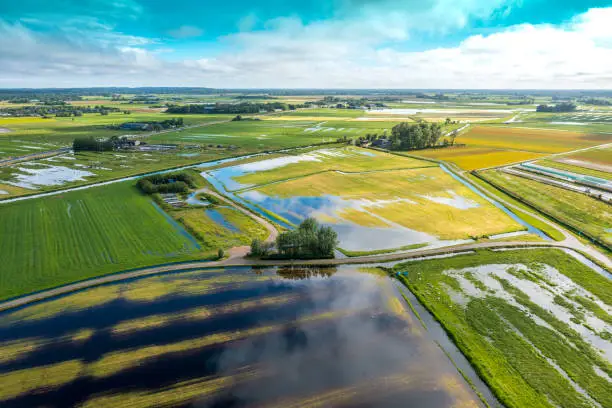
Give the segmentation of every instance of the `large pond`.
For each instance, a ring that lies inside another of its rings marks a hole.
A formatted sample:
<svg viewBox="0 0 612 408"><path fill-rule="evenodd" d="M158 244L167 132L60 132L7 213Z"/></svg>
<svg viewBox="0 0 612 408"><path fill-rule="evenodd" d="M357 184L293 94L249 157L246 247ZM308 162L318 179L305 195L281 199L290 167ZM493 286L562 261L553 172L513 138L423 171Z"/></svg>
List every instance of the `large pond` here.
<svg viewBox="0 0 612 408"><path fill-rule="evenodd" d="M398 294L395 282L376 269L343 267L336 269L255 269L245 268L197 270L133 280L91 289L0 315L0 407L121 406L271 406L420 407L480 407L482 403L437 343L439 339L422 326ZM459 361L454 361L468 374L472 368Z"/></svg>

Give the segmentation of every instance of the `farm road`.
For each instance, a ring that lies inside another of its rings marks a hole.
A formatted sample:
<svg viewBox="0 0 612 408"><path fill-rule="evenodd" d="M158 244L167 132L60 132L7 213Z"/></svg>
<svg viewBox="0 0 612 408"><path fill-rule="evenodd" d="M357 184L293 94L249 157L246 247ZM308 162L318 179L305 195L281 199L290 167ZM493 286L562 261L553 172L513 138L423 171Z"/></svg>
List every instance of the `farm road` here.
<svg viewBox="0 0 612 408"><path fill-rule="evenodd" d="M314 266L331 265L381 263L421 258L426 257L480 249L520 248L547 247L569 249L573 248L562 243L548 242L482 242L459 245L452 247L414 250L407 252L346 258L303 260L265 260L245 258L238 253L226 259L219 261L199 261L183 263L162 265L143 268L100 277L62 286L52 289L35 293L0 303L0 312L57 296L92 287L128 279L182 270L216 267L249 266ZM609 261L605 264L609 270L611 266Z"/></svg>

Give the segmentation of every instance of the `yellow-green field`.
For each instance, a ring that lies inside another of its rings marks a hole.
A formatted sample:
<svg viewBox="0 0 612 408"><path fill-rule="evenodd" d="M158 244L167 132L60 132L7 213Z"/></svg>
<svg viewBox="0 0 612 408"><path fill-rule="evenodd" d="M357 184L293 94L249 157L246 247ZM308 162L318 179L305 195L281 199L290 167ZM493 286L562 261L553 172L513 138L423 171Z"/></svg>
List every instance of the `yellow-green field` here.
<svg viewBox="0 0 612 408"><path fill-rule="evenodd" d="M597 145L612 142L612 134L586 133L549 129L538 129L480 125L471 127L468 131L458 137L456 142L474 146L505 149L520 150L536 153L558 153Z"/></svg>
<svg viewBox="0 0 612 408"><path fill-rule="evenodd" d="M429 167L436 166L432 163L371 150L354 147L344 147L346 148L323 149L287 158L288 164L267 170L249 172L242 176L233 178L241 184L250 185L261 185L327 171L338 171L348 173L358 173L362 172ZM300 161L290 162L292 158L298 158Z"/></svg>
<svg viewBox="0 0 612 408"><path fill-rule="evenodd" d="M224 169L210 173L231 190L239 191L241 197L257 205L265 211L277 215L281 220L296 224L305 217L313 216L323 222L340 225L349 224L368 228L385 229L403 228L431 235L433 239L452 240L486 236L525 229L503 212L459 182L434 163L360 148L344 148L316 150L300 155L253 163L247 166ZM423 242L397 241L390 249Z"/></svg>
<svg viewBox="0 0 612 408"><path fill-rule="evenodd" d="M451 162L466 170L472 170L503 166L510 164L539 158L551 154L580 149L606 143L612 141L612 134L590 133L583 133L572 131L552 129L535 129L520 127L509 127L501 124L494 126L477 125L471 127L456 138L457 146L435 149L430 149L413 152L418 156ZM596 154L602 155L595 150Z"/></svg>
<svg viewBox="0 0 612 408"><path fill-rule="evenodd" d="M431 149L414 152L415 155L450 162L455 164L461 168L466 170L470 170L507 165L512 163L534 159L543 156L543 154L532 152L500 149L484 147L458 146L438 149Z"/></svg>
<svg viewBox="0 0 612 408"><path fill-rule="evenodd" d="M344 200L355 200L355 204L336 213L338 217L363 226L386 227L390 222L415 230L434 235L441 239L459 239L522 230L523 227L439 168L435 167L421 169L389 171L366 174L343 174L336 172L328 172L257 188L258 192L271 197L290 198L295 196L318 197L329 195L340 197Z"/></svg>

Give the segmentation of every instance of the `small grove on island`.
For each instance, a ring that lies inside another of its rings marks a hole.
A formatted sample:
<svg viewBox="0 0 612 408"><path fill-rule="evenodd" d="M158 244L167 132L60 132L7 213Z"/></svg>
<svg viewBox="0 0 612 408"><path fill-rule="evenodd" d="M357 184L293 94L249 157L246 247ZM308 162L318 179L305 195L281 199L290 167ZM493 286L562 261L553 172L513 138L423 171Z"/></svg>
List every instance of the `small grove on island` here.
<svg viewBox="0 0 612 408"><path fill-rule="evenodd" d="M176 173L156 174L145 177L138 180L137 185L140 190L146 194L165 193L187 193L190 187L195 188L195 181L192 175L186 172L178 172Z"/></svg>
<svg viewBox="0 0 612 408"><path fill-rule="evenodd" d="M314 218L308 218L301 223L297 229L285 232L279 235L276 240L276 244L277 254L271 255L274 244L264 242L258 239L252 241L250 254L253 256L266 257L300 259L325 258L331 258L339 242L337 234L331 227L320 225Z"/></svg>

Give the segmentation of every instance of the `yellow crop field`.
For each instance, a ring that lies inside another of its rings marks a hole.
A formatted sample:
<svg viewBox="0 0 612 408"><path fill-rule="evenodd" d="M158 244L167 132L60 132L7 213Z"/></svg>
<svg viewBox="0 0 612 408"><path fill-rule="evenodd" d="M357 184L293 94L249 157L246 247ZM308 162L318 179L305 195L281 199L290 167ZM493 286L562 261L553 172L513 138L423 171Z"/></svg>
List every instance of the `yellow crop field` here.
<svg viewBox="0 0 612 408"><path fill-rule="evenodd" d="M450 147L441 149L430 149L416 152L415 155L451 162L466 170L472 170L506 165L526 160L537 159L545 154L524 151L504 150L482 147Z"/></svg>
<svg viewBox="0 0 612 408"><path fill-rule="evenodd" d="M380 219L385 223L399 224L404 227L434 235L441 239L458 239L523 230L522 226L484 199L476 194L438 167L417 169L401 170L354 174L331 172L320 173L279 183L271 184L257 188L257 192L276 200L291 199L297 196L308 197L327 197L334 196L351 204L344 206L337 206L332 216L364 226L381 226ZM329 211L329 207L325 206L320 212Z"/></svg>
<svg viewBox="0 0 612 408"><path fill-rule="evenodd" d="M558 153L597 145L612 142L612 134L583 133L559 130L493 126L473 126L468 131L457 138L457 142L471 146L487 147L491 148L520 150L538 153Z"/></svg>

